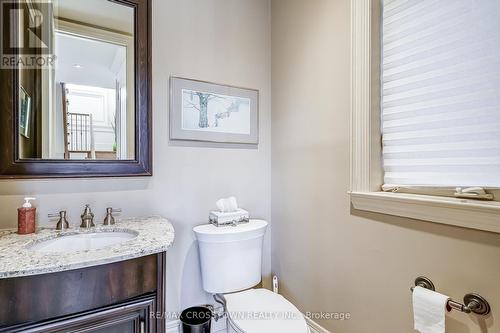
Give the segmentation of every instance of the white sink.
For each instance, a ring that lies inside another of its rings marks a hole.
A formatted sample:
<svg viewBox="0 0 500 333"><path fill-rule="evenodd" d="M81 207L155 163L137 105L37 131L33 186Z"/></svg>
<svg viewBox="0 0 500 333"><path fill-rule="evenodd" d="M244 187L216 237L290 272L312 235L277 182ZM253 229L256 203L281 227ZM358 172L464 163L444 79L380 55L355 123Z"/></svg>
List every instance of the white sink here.
<svg viewBox="0 0 500 333"><path fill-rule="evenodd" d="M30 249L39 252L72 252L93 250L119 244L133 239L137 237L137 233L130 231L118 231L116 232L104 232L86 233L66 235L38 242L30 246Z"/></svg>

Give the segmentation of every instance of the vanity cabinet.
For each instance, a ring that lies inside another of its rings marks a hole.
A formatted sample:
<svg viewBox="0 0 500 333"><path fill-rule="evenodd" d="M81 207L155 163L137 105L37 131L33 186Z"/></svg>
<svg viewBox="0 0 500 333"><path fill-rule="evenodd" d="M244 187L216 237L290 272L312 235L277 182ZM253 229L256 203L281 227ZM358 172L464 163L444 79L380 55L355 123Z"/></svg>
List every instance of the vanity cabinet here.
<svg viewBox="0 0 500 333"><path fill-rule="evenodd" d="M150 314L153 310L156 299L154 296L150 296L110 307L53 321L23 328L21 332L42 333L63 333L70 332L107 333L137 333L154 332L153 328L155 324L153 319L150 319Z"/></svg>
<svg viewBox="0 0 500 333"><path fill-rule="evenodd" d="M0 279L0 332L67 333L71 332L108 333L165 333L165 322L163 314L165 310L165 295L164 291L165 275L165 253L161 253L124 261L62 272L5 279Z"/></svg>

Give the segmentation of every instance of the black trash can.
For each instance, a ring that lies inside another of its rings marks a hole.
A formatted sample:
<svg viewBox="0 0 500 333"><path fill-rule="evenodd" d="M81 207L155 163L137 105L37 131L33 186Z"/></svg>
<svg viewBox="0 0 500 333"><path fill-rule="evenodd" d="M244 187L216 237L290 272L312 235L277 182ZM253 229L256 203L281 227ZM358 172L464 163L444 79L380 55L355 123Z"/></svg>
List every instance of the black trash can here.
<svg viewBox="0 0 500 333"><path fill-rule="evenodd" d="M195 307L191 307L184 310L181 314L180 319L182 323L182 333L210 333L211 327L212 311L208 307L200 306Z"/></svg>

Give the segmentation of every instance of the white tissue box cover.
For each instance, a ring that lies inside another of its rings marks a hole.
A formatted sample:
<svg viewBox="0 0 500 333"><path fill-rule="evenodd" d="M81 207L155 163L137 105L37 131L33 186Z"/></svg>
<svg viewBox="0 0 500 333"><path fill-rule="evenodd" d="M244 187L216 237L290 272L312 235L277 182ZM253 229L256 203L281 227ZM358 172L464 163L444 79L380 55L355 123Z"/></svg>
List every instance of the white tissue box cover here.
<svg viewBox="0 0 500 333"><path fill-rule="evenodd" d="M211 222L214 222L218 224L226 224L234 222L239 222L243 219L249 219L249 212L243 209L237 209L237 210L233 212L229 212L211 211L209 217Z"/></svg>

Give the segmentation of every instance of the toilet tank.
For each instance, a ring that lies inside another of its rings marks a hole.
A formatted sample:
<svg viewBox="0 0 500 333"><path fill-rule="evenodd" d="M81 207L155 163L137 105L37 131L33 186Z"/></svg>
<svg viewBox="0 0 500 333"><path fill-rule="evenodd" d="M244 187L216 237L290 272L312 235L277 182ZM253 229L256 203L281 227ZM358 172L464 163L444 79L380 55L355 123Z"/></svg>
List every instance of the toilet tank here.
<svg viewBox="0 0 500 333"><path fill-rule="evenodd" d="M194 232L198 241L203 285L204 290L212 294L236 292L250 288L260 283L261 279L263 239L268 223L262 220L250 220L250 222L232 226L217 227L210 224L201 225L194 228Z"/></svg>

